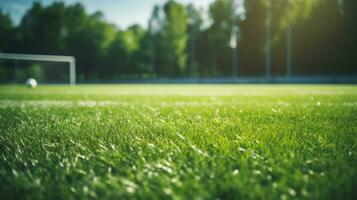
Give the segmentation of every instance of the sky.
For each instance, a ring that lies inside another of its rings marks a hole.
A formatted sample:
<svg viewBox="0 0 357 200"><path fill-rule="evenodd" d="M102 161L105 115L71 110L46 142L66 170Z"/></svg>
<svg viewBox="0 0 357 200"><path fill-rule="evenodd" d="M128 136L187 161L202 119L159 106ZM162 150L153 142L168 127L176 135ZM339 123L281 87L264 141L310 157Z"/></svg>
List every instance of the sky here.
<svg viewBox="0 0 357 200"><path fill-rule="evenodd" d="M134 23L139 24L146 27L154 5L158 4L163 5L167 0L61 0L67 4L73 4L77 2L81 2L86 8L87 12L92 13L96 11L102 11L106 19L110 22L115 24L121 28L126 28ZM30 8L33 2L38 1L42 2L44 5L48 5L59 0L0 0L0 7L4 12L8 13L16 25L19 23L26 10ZM185 3L183 4L194 3L197 7L207 8L208 6L213 0L175 0L178 2Z"/></svg>

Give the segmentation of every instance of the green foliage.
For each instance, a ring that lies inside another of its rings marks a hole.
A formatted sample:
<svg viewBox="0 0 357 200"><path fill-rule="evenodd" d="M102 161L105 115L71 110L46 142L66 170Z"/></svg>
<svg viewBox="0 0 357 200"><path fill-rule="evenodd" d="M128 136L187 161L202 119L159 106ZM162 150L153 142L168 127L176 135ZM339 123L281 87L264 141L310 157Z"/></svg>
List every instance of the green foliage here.
<svg viewBox="0 0 357 200"><path fill-rule="evenodd" d="M197 67L198 67L198 62L196 58L196 55L198 55L200 51L197 47L198 38L200 38L200 32L202 31L204 23L203 16L202 17L203 14L200 9L196 8L193 4L189 4L186 9L187 11L187 32L188 36L187 53L187 61L186 65L190 67L189 73L192 77L196 77L199 75Z"/></svg>
<svg viewBox="0 0 357 200"><path fill-rule="evenodd" d="M264 65L264 48L266 44L265 35L266 34L265 27L267 17L266 16L266 5L261 1L245 1L244 7L246 11L244 19L240 21L241 37L241 43L238 47L239 51L238 55L242 68L242 72L251 75L259 75L263 73Z"/></svg>
<svg viewBox="0 0 357 200"><path fill-rule="evenodd" d="M305 20L296 22L294 29L295 33L294 50L296 53L294 58L297 65L302 66L296 70L296 73L301 74L334 74L335 66L340 66L339 71L347 75L349 71L353 72L352 66L347 61L352 57L341 54L341 50L346 48L347 41L345 35L345 21L344 17L338 8L338 4L337 1L324 0L320 0L316 7Z"/></svg>
<svg viewBox="0 0 357 200"><path fill-rule="evenodd" d="M196 199L355 199L357 182L357 121L356 86L302 85L239 85L100 85L67 87L61 86L40 86L33 91L21 86L0 86L0 192L2 199Z"/></svg>
<svg viewBox="0 0 357 200"><path fill-rule="evenodd" d="M320 75L324 74L335 75L356 74L357 54L356 4L354 0L293 0L289 1L285 0L251 0L235 1L241 3L238 7L239 13L234 12L233 0L214 0L206 11L191 5L185 5L171 0L162 5L158 5L154 7L147 29L137 25L133 25L124 30L117 27L106 21L101 12L88 13L80 3L68 4L57 2L45 6L36 0L26 13L17 27L13 25L9 16L0 10L0 52L51 54L62 54L75 56L77 63L77 76L81 80L110 80L132 76L141 77L231 77L233 52L229 44L233 33L232 28L234 22L238 29L237 38L239 38L237 51L238 65L238 74L244 76L264 74L267 40L268 14L270 9L272 15L271 28L272 50L272 75L282 75L286 73L288 15L292 16L292 50L293 71L294 75ZM268 10L268 2L272 3Z"/></svg>
<svg viewBox="0 0 357 200"><path fill-rule="evenodd" d="M203 61L200 64L200 71L203 76L217 76L228 75L230 71L231 61L231 50L229 44L231 36L232 28L232 23L233 15L231 1L223 0L217 0L210 5L209 12L210 17L212 22L211 26L202 32L201 36L198 40L198 48L206 50L198 52L198 57Z"/></svg>
<svg viewBox="0 0 357 200"><path fill-rule="evenodd" d="M357 31L357 13L354 8L357 8L357 1L349 0L343 0L343 5L342 3L344 14L344 15L346 22L346 32L345 41L347 44L347 46L342 53L346 55L346 59L351 71L351 68L355 69L356 67L355 68L357 61L357 39L356 35Z"/></svg>
<svg viewBox="0 0 357 200"><path fill-rule="evenodd" d="M186 61L187 57L186 53L187 39L187 16L186 11L184 6L174 1L168 1L163 8L163 13L164 15L162 19L157 19L158 22L161 23L159 33L157 33L157 40L160 41L156 46L156 55L155 59L156 63L156 68L159 74L165 76L182 76L186 70ZM153 14L157 15L156 13Z"/></svg>
<svg viewBox="0 0 357 200"><path fill-rule="evenodd" d="M11 46L15 44L14 43L16 40L15 30L14 30L12 22L9 16L2 12L1 7L0 10L0 52L11 50Z"/></svg>

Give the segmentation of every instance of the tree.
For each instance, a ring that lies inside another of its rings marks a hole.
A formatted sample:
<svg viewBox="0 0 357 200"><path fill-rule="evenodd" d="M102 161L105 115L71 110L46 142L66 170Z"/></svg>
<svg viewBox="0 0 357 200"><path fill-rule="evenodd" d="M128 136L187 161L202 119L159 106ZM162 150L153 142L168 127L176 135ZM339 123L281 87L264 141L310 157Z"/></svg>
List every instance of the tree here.
<svg viewBox="0 0 357 200"><path fill-rule="evenodd" d="M326 74L338 74L342 72L344 67L343 60L340 52L343 47L344 29L343 24L343 16L339 9L338 2L334 0L320 0L314 7L308 18L296 22L294 28L294 58L295 64L299 67L295 70L299 75L313 74L317 75Z"/></svg>
<svg viewBox="0 0 357 200"><path fill-rule="evenodd" d="M160 31L162 23L161 21L160 14L161 8L157 5L155 5L151 16L148 22L148 34L146 38L148 39L147 46L148 44L148 54L150 58L149 62L150 66L150 70L154 78L155 78L157 72L158 58L157 54L158 56L159 47L157 44L158 38L159 40Z"/></svg>
<svg viewBox="0 0 357 200"><path fill-rule="evenodd" d="M20 51L27 53L50 54L60 53L64 51L64 44L63 40L64 32L63 28L65 7L64 3L56 2L51 5L47 7L43 7L40 2L35 2L28 12L24 16L20 24L19 29L21 34L21 38L23 46Z"/></svg>
<svg viewBox="0 0 357 200"><path fill-rule="evenodd" d="M344 55L344 57L346 69L345 73L351 73L357 74L357 41L357 14L356 10L357 6L357 1L353 0L343 0L342 5L343 12L345 25L345 29L346 33L344 43L345 41L345 46L344 51L340 51L340 53Z"/></svg>
<svg viewBox="0 0 357 200"><path fill-rule="evenodd" d="M7 14L3 13L1 9L0 10L0 52L5 52L9 51L13 49L12 46L13 44L18 42L16 36L17 33L14 27L10 18Z"/></svg>
<svg viewBox="0 0 357 200"><path fill-rule="evenodd" d="M200 74L205 77L210 76L229 76L231 73L231 50L229 45L232 31L232 21L233 17L232 6L232 1L224 0L216 0L210 5L209 10L209 16L212 23L209 27L201 32L198 39L198 48L201 49L197 56L199 60Z"/></svg>
<svg viewBox="0 0 357 200"><path fill-rule="evenodd" d="M147 73L150 71L149 64L149 57L147 52L148 50L147 31L139 25L131 25L127 30L128 34L129 33L130 37L128 38L131 45L130 49L130 53L129 64L131 73L139 74L143 73Z"/></svg>
<svg viewBox="0 0 357 200"><path fill-rule="evenodd" d="M141 41L145 34L144 29L138 25L134 25L129 27L126 31L119 31L117 32L114 40L109 47L107 61L106 65L111 67L112 71L118 73L124 73L128 74L137 73L137 74L141 73L140 65L141 63L139 53L141 51L140 44L141 46Z"/></svg>
<svg viewBox="0 0 357 200"><path fill-rule="evenodd" d="M196 77L197 75L197 68L196 70L197 64L197 60L196 56L197 54L197 50L196 46L197 40L198 37L202 27L203 21L201 13L193 4L189 4L186 9L188 17L187 24L188 30L187 28L188 33L187 48L186 53L187 51L187 63L186 65L190 67L189 72L188 74L192 77Z"/></svg>
<svg viewBox="0 0 357 200"><path fill-rule="evenodd" d="M126 78L130 76L147 77L151 74L163 77L230 77L232 73L232 58L238 55L239 75L264 75L265 48L267 44L267 14L271 13L272 18L270 27L272 50L272 67L274 75L281 75L286 73L287 31L288 24L292 26L293 68L294 75L299 74L338 74L357 73L357 38L357 16L355 10L356 6L356 0L293 0L289 1L285 0L245 0L240 13L234 13L234 0L216 0L211 3L207 14L208 18L202 17L205 13L192 5L185 6L173 0L169 0L162 6L155 6L149 21L148 30L135 24L124 31L107 22L101 12L89 14L80 3L69 5L59 2L44 7L40 2L35 2L26 13L17 27L13 25L10 18L0 10L0 51L47 54L63 54L75 56L77 63L77 76L79 80L108 79ZM239 37L237 54L232 54L230 43L233 34ZM292 13L291 24L288 20L288 13ZM233 31L233 26L238 28L240 32ZM271 6L268 13L268 2L271 2Z"/></svg>
<svg viewBox="0 0 357 200"><path fill-rule="evenodd" d="M84 8L81 4L77 3L68 7L66 11L65 24L64 29L66 33L65 41L67 54L75 56L78 67L77 74L80 79L110 78L113 73L112 69L106 63L108 62L107 57L109 50L108 50L115 38L116 31L117 31L115 27L105 21L102 13L98 12L94 13L91 15L87 15Z"/></svg>
<svg viewBox="0 0 357 200"><path fill-rule="evenodd" d="M183 76L186 69L186 61L187 57L185 52L187 43L187 16L185 8L183 5L171 0L165 4L163 9L164 13L164 17L161 21L161 28L158 35L160 42L157 49L156 57L157 69L159 74L167 76Z"/></svg>
<svg viewBox="0 0 357 200"><path fill-rule="evenodd" d="M259 0L250 1L252 0L246 0L244 3L245 13L245 17L240 22L241 42L239 45L238 55L238 59L240 62L240 67L242 71L246 75L262 75L264 72L264 47L266 43L266 32L265 28L266 18L266 4Z"/></svg>
<svg viewBox="0 0 357 200"><path fill-rule="evenodd" d="M14 50L14 46L18 44L17 32L11 21L10 17L7 14L3 13L1 9L0 10L0 52L10 52ZM11 77L13 77L13 69L9 68L5 63L4 60L0 60L0 82L5 81L11 80L10 76Z"/></svg>

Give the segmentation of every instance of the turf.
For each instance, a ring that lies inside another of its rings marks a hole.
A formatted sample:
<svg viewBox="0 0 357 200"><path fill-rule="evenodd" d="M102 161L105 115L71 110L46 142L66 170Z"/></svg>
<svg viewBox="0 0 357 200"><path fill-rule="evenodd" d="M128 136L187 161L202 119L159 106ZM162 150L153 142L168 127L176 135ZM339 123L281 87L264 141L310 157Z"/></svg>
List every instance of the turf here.
<svg viewBox="0 0 357 200"><path fill-rule="evenodd" d="M216 199L357 199L357 86L339 85L139 85L41 86L33 90L27 89L22 86L0 86L0 193L1 199Z"/></svg>

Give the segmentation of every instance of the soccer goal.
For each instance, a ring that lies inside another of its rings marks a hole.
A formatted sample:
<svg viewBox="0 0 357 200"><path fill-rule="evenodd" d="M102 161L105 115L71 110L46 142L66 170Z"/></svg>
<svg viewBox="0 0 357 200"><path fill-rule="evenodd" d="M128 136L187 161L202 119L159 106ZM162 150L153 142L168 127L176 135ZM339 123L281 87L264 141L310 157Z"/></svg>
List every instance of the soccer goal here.
<svg viewBox="0 0 357 200"><path fill-rule="evenodd" d="M9 80L16 82L23 81L23 79L30 78L40 79L40 82L49 83L68 83L68 82L72 85L76 85L76 69L75 58L71 56L45 55L29 54L0 53L0 72L4 76L0 78L4 82L10 82Z"/></svg>

